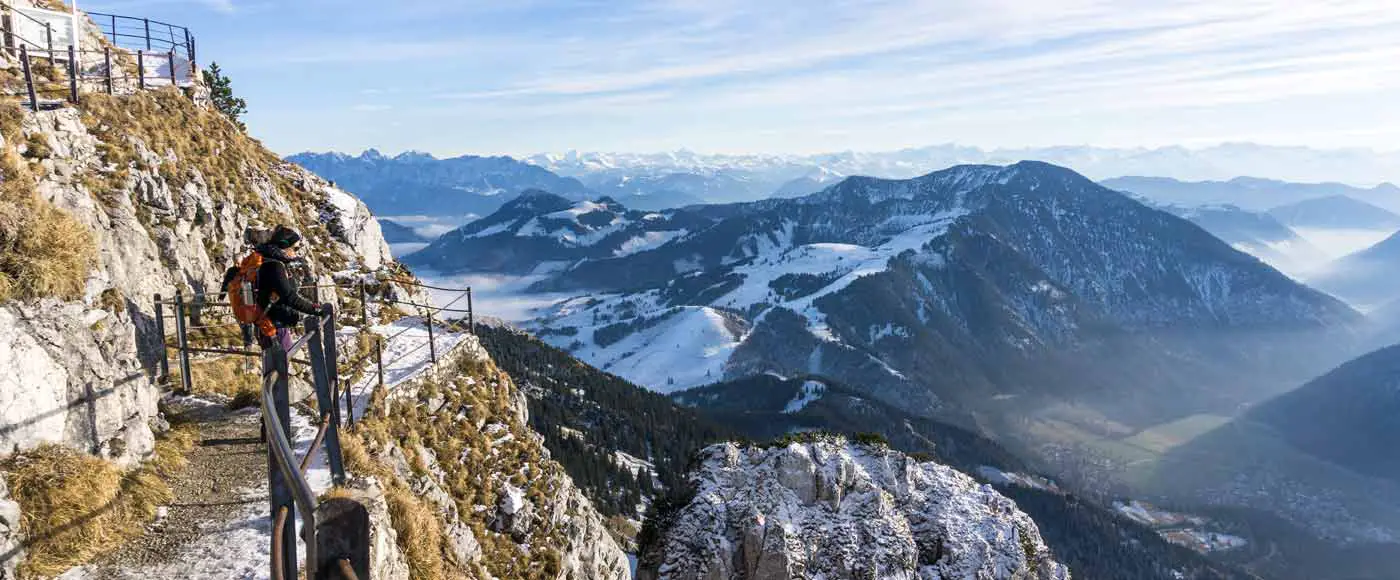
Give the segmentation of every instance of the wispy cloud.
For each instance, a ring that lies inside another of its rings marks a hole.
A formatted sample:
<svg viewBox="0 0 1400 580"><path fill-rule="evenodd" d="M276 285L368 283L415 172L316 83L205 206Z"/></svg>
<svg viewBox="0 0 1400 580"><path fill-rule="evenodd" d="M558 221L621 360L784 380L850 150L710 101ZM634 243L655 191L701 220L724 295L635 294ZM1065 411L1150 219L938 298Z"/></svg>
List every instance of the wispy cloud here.
<svg viewBox="0 0 1400 580"><path fill-rule="evenodd" d="M278 90L303 95L327 91L349 95L340 111L367 112L366 105L394 89L395 119L407 124L394 138L410 142L413 115L433 124L418 147L463 148L516 151L564 146L626 149L628 144L670 144L716 149L896 146L935 139L999 145L1015 141L1187 141L1208 133L1279 138L1281 123L1295 126L1300 139L1329 134L1375 145L1400 133L1400 111L1365 111L1373 103L1400 101L1400 6L1395 0L1170 0L553 0L454 2L405 0L392 6L365 0L307 0L265 17L233 63L277 82ZM221 3L233 10L235 0L182 0ZM383 138L366 127L359 139ZM1347 130L1375 126L1375 135Z"/></svg>

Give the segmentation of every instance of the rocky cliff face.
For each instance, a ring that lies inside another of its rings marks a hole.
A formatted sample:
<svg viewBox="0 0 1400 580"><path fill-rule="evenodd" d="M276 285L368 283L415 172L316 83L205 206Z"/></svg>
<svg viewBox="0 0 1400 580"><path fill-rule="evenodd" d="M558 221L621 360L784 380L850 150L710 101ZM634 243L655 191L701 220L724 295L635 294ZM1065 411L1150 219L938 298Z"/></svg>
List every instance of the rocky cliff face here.
<svg viewBox="0 0 1400 580"><path fill-rule="evenodd" d="M992 488L946 466L916 460L882 446L852 443L838 437L817 437L807 441L769 449L724 443L704 449L690 478L696 495L669 518L658 542L647 552L641 577L671 579L764 578L869 578L1066 579L1069 571L1054 560L1031 519Z"/></svg>
<svg viewBox="0 0 1400 580"><path fill-rule="evenodd" d="M540 436L529 428L526 398L505 373L499 370L475 337L465 337L441 360L439 371L395 386L394 391L374 394L367 415L350 439L347 460L352 473L373 481L363 487L385 489L397 543L407 555L407 575L413 578L451 577L466 571L479 578L623 579L629 575L626 557L607 529L599 513L545 449ZM404 525L415 512L437 521L436 533ZM390 549L382 560L385 572L399 570Z"/></svg>
<svg viewBox="0 0 1400 580"><path fill-rule="evenodd" d="M285 223L300 229L307 238L308 273L324 281L334 276L354 276L391 265L387 246L364 205L298 167L281 161L218 114L171 89L123 96L86 95L81 106L30 113L9 102L0 118L0 153L8 204L25 195L44 210L68 216L68 224L91 243L81 245L93 254L77 260L83 267L62 275L72 282L69 292L8 294L0 306L0 400L0 456L50 443L59 444L131 467L152 454L155 432L165 428L157 407L161 388L152 380L162 348L155 324L154 294L214 292L225 268L247 251L242 239L246 226ZM0 502L0 551L8 567L18 564L19 517L13 502ZM10 252L17 237L28 236L40 246L57 242L55 232L23 230L44 222L15 220L7 214L0 240ZM7 280L20 280L7 268Z"/></svg>
<svg viewBox="0 0 1400 580"><path fill-rule="evenodd" d="M153 295L215 291L223 270L247 250L241 239L246 226L286 223L301 229L308 239L310 271L323 278L376 269L390 263L388 247L364 205L294 165L281 162L212 111L201 109L180 94L169 92L112 98L90 95L84 107L23 114L17 142L3 144L20 154L41 197L74 217L92 233L98 253L79 300L15 301L0 307L0 364L16 371L0 376L0 450L26 450L46 441L60 443L128 464L149 454L153 442L149 422L156 416L157 390L149 378L160 352L154 322ZM187 129L173 125L183 120L196 125Z"/></svg>

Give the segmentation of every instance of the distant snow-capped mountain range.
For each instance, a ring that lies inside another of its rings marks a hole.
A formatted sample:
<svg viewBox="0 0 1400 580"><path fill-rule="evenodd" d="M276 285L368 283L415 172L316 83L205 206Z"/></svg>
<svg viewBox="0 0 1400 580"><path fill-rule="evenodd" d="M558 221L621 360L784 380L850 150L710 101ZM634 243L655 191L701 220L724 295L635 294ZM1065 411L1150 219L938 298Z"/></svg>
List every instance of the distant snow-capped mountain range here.
<svg viewBox="0 0 1400 580"><path fill-rule="evenodd" d="M754 154L750 155L704 154L684 150L664 153L541 153L520 159L467 155L442 159L414 150L390 157L372 149L359 154L301 152L288 158L358 193L378 215L401 215L431 213L489 214L522 190L536 188L577 200L606 195L633 209L656 210L702 203L726 203L776 197L796 197L821 190L851 175L906 179L961 164L1009 164L1024 160L1037 160L1072 168L1089 178L1101 180L1123 176L1153 176L1104 182L1109 186L1180 204L1231 203L1255 211L1326 195L1347 195L1400 213L1400 188L1387 184L1368 189L1345 185L1400 181L1400 153L1379 153L1363 150L1320 150L1237 144L1205 148L1118 149L1090 147L1058 147L986 150L950 144L888 152L846 152L811 155ZM1237 176L1268 176L1274 179L1317 183L1293 183ZM1208 180L1184 184L1176 180Z"/></svg>
<svg viewBox="0 0 1400 580"><path fill-rule="evenodd" d="M838 176L865 175L893 178L908 178L960 164L1008 164L1023 160L1037 160L1068 167L1095 180L1128 175L1162 176L1185 180L1226 180L1241 176L1265 176L1286 181L1317 182L1341 181L1358 186L1400 180L1400 151L1382 153L1364 149L1321 150L1304 147L1283 147L1234 142L1195 150L1178 146L1154 148L1112 148L1085 146L991 149L948 144L883 152L839 152L809 155L752 154L703 154L686 150L658 153L616 153L586 152L544 153L528 156L523 160L566 176L623 173L696 173L701 174L746 173L764 176L769 182L782 182L823 174Z"/></svg>

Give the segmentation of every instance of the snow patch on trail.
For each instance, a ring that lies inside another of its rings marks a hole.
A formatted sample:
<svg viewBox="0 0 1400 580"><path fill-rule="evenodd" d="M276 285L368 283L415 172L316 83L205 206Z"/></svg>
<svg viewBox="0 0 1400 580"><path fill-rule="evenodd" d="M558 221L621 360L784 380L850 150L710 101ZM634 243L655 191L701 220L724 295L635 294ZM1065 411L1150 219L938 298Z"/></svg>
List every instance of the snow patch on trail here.
<svg viewBox="0 0 1400 580"><path fill-rule="evenodd" d="M86 566L71 569L58 580L263 580L269 578L272 525L267 503L268 489L265 483L242 491L240 495L250 501L245 509L229 520L209 523L198 541L184 546L167 561L153 566L122 569L113 577ZM371 327L372 332L389 337L384 352L386 387L390 388L420 375L432 365L426 328L420 318L404 318L393 323ZM317 431L318 421L294 406L290 422L294 452L297 458L306 457ZM332 478L324 449L317 449L305 475L312 490L319 495L332 488ZM361 416L377 378L371 362L364 377L353 386L355 417ZM469 336L465 333L439 332L435 330L434 343L440 356L448 352ZM348 344L357 329L343 326L339 337L341 344ZM305 545L298 539L298 556L305 556ZM302 522L298 518L298 538Z"/></svg>
<svg viewBox="0 0 1400 580"><path fill-rule="evenodd" d="M262 580L270 578L270 571L272 523L267 502L268 488L266 483L240 491L240 496L248 501L245 508L229 520L206 523L199 540L182 547L165 562L151 566L99 571L88 565L74 568L59 576L59 580ZM308 451L317 431L316 422L294 406L291 418L291 436L296 457L303 457ZM331 488L331 475L323 452L317 451L305 476L317 495ZM298 520L298 558L305 556L305 547L300 538L300 520Z"/></svg>
<svg viewBox="0 0 1400 580"><path fill-rule="evenodd" d="M382 355L384 366L384 381L386 388L392 388L404 382L418 377L433 365L432 357L433 349L429 349L429 333L423 319L416 317L406 317L392 323L372 326L368 330L387 338ZM363 415L373 387L378 383L377 371L372 361L367 361L364 375L351 386L352 399L355 418ZM470 333L455 333L434 329L432 343L440 359L468 337Z"/></svg>

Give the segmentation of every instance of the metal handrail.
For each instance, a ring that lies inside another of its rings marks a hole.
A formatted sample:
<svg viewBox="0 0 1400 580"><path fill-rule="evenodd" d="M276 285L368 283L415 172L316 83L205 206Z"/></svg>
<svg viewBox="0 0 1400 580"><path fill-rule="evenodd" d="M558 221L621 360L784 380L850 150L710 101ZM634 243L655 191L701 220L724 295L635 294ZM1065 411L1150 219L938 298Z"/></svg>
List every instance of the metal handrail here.
<svg viewBox="0 0 1400 580"><path fill-rule="evenodd" d="M294 502L302 518L304 543L306 547L306 561L308 570L316 561L316 511L318 504L315 493L303 475L312 457L331 425L330 415L325 415L321 420L317 434L302 461L297 461L287 433L282 429L281 420L276 410L274 391L278 382L283 378L277 369L272 369L265 375L261 392L261 408L268 437L268 447L285 482L289 482ZM314 331L305 333L285 351L288 360L306 345L313 336L319 340L331 318L317 316ZM280 570L280 554L275 554L275 561ZM280 534L274 534L274 542L281 542Z"/></svg>
<svg viewBox="0 0 1400 580"><path fill-rule="evenodd" d="M178 48L184 49L188 57L193 61L193 35L187 27L148 18L141 18L98 12L85 12L104 36L109 38L113 44L121 45L120 39L131 39L145 41L145 49L150 51L156 44L171 50ZM168 38L152 34L151 25L166 28ZM184 36L182 41L176 34L177 30ZM124 28L119 25L131 25Z"/></svg>
<svg viewBox="0 0 1400 580"><path fill-rule="evenodd" d="M431 289L443 291L456 292L468 292L472 290L470 286L463 288L453 288L433 286L410 280L395 278L388 278L387 281L397 283L397 284L408 285Z"/></svg>
<svg viewBox="0 0 1400 580"><path fill-rule="evenodd" d="M315 513L318 503L314 492L295 464L294 453L289 441L287 433L283 431L275 409L273 390L279 377L278 371L270 372L263 384L261 402L264 424L268 433L268 446L285 481L290 484L294 501L303 520L303 530L308 562L316 563L315 552L316 547L315 534Z"/></svg>

